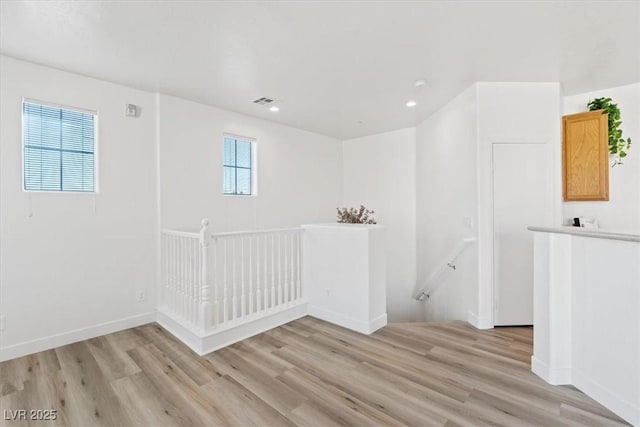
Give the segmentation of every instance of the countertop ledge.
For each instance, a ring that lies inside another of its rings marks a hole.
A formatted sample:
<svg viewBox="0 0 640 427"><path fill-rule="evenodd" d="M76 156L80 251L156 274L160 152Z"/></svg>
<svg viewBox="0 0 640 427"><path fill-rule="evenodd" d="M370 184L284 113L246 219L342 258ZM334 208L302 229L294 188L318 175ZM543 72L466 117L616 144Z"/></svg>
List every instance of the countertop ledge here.
<svg viewBox="0 0 640 427"><path fill-rule="evenodd" d="M529 226L527 230L538 232L543 232L565 234L574 235L584 237L599 238L603 239L618 240L634 242L640 242L640 234L636 233L627 233L607 231L606 229L588 229L577 227L566 226L562 227L549 227Z"/></svg>

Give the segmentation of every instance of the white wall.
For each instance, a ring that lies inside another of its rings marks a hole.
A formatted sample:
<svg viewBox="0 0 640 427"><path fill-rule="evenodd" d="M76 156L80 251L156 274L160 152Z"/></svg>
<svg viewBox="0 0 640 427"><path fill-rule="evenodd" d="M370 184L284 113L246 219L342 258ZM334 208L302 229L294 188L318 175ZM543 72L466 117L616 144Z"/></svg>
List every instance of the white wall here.
<svg viewBox="0 0 640 427"><path fill-rule="evenodd" d="M485 328L493 327L493 195L492 152L494 143L538 143L545 144L553 171L554 224L561 222L560 162L560 88L558 83L476 83L418 126L416 155L417 191L417 249L418 283L424 283L442 264L446 264L448 255L464 237L477 237L477 242L466 250L458 261L456 271L444 275L444 282L426 305L427 319L458 319L471 321L474 325Z"/></svg>
<svg viewBox="0 0 640 427"><path fill-rule="evenodd" d="M374 217L379 224L385 227L385 246L387 257L387 311L390 321L394 322L418 319L420 315L420 304L413 300L416 277L416 246L415 233L416 229L415 190L415 127L344 141L343 145L344 207L359 207L361 204L375 211Z"/></svg>
<svg viewBox="0 0 640 427"><path fill-rule="evenodd" d="M210 218L212 231L245 230L297 226L303 223L335 221L335 209L341 204L342 184L342 153L340 140L165 95L158 95L160 160L161 220L164 228L197 229L203 217ZM222 191L222 159L223 133L228 133L255 138L257 154L257 196L223 196Z"/></svg>
<svg viewBox="0 0 640 427"><path fill-rule="evenodd" d="M568 229L575 235L561 234L552 229L547 232L535 232L535 313L533 372L551 384L572 384L635 426L640 424L640 305L640 234L626 236L620 240L595 231L589 236L579 229ZM568 231L559 229L563 234Z"/></svg>
<svg viewBox="0 0 640 427"><path fill-rule="evenodd" d="M561 224L561 106L560 87L559 83L487 83L477 83L478 97L478 196L479 277L477 313L478 325L482 327L492 327L494 306L493 211L493 201L492 144L497 143L544 143L548 149L549 164L553 165L553 196L554 202L553 223L536 225L551 226Z"/></svg>
<svg viewBox="0 0 640 427"><path fill-rule="evenodd" d="M563 207L563 216L566 224L570 223L571 218L579 216L596 218L601 228L636 231L640 229L640 83L564 97L563 102L563 115L587 111L587 103L591 100L601 97L609 97L619 106L621 113L623 136L632 138L632 146L623 164L611 168L609 172L610 198L609 202L564 202Z"/></svg>
<svg viewBox="0 0 640 427"><path fill-rule="evenodd" d="M303 229L302 244L302 281L308 300L308 315L366 334L370 334L387 324L386 272L385 231L381 225L339 224L327 224L305 225Z"/></svg>
<svg viewBox="0 0 640 427"><path fill-rule="evenodd" d="M214 231L297 226L303 223L335 221L335 208L342 203L342 143L335 139L172 97L145 92L0 56L0 122L0 314L6 317L6 329L0 332L0 360L99 335L154 320L159 224L171 228L198 228L202 217L210 217ZM22 191L21 103L22 97L98 111L99 194L26 193ZM222 136L224 132L254 137L258 142L258 197L222 196ZM125 117L126 103L137 104L143 110L138 118ZM140 303L136 301L139 291L146 291L146 300Z"/></svg>
<svg viewBox="0 0 640 427"><path fill-rule="evenodd" d="M36 350L96 333L147 322L153 318L156 262L155 108L152 94L0 56L0 197L0 313L6 316L6 329L0 333L0 360L27 350ZM99 194L24 193L22 189L21 103L23 97L98 111L99 122L97 147L99 163ZM143 107L139 118L124 117L125 103L132 103ZM136 303L138 290L147 291L146 302Z"/></svg>
<svg viewBox="0 0 640 427"><path fill-rule="evenodd" d="M416 188L417 268L418 284L421 285L448 262L447 258L463 238L477 235L473 224L477 224L477 147L476 86L472 85L417 127L416 158ZM442 283L423 308L427 320L442 319L467 319L467 311L476 309L477 301L478 267L477 262L477 245L469 246L459 260L456 271L445 270ZM465 225L465 217L470 218L471 224Z"/></svg>

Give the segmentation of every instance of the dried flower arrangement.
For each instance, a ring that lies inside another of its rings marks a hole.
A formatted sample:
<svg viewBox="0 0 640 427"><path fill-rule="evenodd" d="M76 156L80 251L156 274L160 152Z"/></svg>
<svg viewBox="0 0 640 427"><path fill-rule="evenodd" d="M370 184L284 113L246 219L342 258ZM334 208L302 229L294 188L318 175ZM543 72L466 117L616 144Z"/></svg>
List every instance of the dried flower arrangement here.
<svg viewBox="0 0 640 427"><path fill-rule="evenodd" d="M376 224L375 220L372 216L375 212L371 210L366 209L362 204L359 209L353 208L337 208L338 223L365 224Z"/></svg>

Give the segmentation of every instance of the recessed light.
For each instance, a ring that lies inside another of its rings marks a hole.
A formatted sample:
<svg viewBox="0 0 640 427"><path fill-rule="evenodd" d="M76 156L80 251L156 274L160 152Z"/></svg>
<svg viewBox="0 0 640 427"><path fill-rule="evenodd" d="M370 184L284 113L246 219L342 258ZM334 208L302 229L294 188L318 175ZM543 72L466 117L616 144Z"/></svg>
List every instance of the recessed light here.
<svg viewBox="0 0 640 427"><path fill-rule="evenodd" d="M279 107L275 106L272 106L268 109L273 112L277 112L279 111Z"/></svg>
<svg viewBox="0 0 640 427"><path fill-rule="evenodd" d="M422 79L419 79L414 82L414 86L417 87L424 86L426 84L426 80Z"/></svg>
<svg viewBox="0 0 640 427"><path fill-rule="evenodd" d="M417 104L417 102L413 100L411 100L406 103L407 108L408 107L415 107Z"/></svg>

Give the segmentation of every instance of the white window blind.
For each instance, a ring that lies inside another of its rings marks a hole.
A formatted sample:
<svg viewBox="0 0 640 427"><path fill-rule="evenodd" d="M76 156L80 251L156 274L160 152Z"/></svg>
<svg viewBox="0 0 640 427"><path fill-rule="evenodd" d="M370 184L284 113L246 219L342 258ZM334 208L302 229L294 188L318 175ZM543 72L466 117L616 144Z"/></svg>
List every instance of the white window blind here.
<svg viewBox="0 0 640 427"><path fill-rule="evenodd" d="M96 114L54 106L24 101L23 108L24 189L30 191L52 191L95 192L95 144Z"/></svg>

